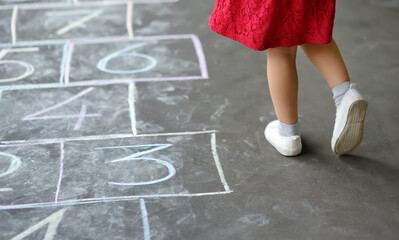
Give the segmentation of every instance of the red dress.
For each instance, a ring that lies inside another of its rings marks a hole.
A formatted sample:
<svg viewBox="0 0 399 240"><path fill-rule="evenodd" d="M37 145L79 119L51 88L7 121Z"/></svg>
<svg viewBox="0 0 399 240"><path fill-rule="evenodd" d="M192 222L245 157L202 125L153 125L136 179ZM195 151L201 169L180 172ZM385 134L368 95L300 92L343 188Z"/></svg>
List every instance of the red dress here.
<svg viewBox="0 0 399 240"><path fill-rule="evenodd" d="M240 42L246 46L255 50L264 50L268 48L279 47L289 47L309 43L328 44L332 39L332 35L335 12L335 0L216 0L215 6L209 22L209 27L217 33Z"/></svg>

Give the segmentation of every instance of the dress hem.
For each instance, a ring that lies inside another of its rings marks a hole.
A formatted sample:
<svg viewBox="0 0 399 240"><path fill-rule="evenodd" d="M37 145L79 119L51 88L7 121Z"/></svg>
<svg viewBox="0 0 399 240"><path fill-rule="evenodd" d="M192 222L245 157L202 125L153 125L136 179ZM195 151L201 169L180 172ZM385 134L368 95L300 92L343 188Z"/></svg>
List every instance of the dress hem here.
<svg viewBox="0 0 399 240"><path fill-rule="evenodd" d="M268 46L260 47L250 42L238 37L236 37L240 35L232 34L227 32L219 31L209 23L208 24L209 28L216 33L223 36L238 42L247 47L256 51L264 51L270 48L283 47L290 47L302 45L307 43L322 44L327 44L331 43L332 39L332 36L326 39L320 40L310 40L310 39L303 41L298 41L294 43L286 44L282 43Z"/></svg>

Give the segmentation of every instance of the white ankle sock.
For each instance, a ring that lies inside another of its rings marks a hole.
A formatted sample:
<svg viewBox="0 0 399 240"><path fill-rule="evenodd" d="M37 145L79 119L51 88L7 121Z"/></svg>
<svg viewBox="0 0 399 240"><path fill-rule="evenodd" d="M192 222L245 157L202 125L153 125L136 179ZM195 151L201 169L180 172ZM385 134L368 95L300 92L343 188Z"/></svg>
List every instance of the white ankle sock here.
<svg viewBox="0 0 399 240"><path fill-rule="evenodd" d="M336 108L338 108L341 103L342 99L345 94L350 88L350 83L351 82L347 81L340 84L332 89L333 94L333 98L335 102Z"/></svg>
<svg viewBox="0 0 399 240"><path fill-rule="evenodd" d="M299 135L300 131L300 126L299 121L296 123L291 125L285 124L281 122L279 122L279 132L281 136L292 136Z"/></svg>

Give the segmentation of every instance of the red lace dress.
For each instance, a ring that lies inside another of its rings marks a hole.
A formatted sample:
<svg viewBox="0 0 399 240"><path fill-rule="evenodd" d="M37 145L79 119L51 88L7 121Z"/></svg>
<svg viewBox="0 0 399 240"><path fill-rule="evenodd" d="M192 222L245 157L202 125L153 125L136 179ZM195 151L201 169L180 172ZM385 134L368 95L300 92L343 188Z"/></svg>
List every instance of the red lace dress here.
<svg viewBox="0 0 399 240"><path fill-rule="evenodd" d="M209 27L217 33L240 42L246 46L255 50L264 50L268 48L279 47L289 47L309 43L328 44L332 39L332 33L335 14L335 0L216 0L215 6L209 22Z"/></svg>

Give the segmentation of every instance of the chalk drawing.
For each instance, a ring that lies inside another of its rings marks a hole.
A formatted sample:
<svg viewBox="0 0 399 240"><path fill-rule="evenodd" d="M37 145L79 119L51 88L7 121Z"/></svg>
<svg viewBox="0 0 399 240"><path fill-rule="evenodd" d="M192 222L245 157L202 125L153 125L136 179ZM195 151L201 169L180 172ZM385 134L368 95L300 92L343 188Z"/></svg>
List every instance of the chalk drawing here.
<svg viewBox="0 0 399 240"><path fill-rule="evenodd" d="M62 35L77 27L84 28L85 28L85 23L91 20L96 17L100 16L104 12L103 10L99 10L93 11L94 10L84 12L80 10L76 11L77 10L73 10L69 11L61 11L59 15L57 11L55 12L46 12L46 15L52 17L59 17L57 16L63 17L73 15L78 15L85 14L87 15L75 21L71 22L66 26L57 30L56 34L58 35Z"/></svg>
<svg viewBox="0 0 399 240"><path fill-rule="evenodd" d="M131 51L134 49L142 47L148 44L145 42L140 42L142 43L137 43L110 54L100 60L97 64L97 68L102 71L105 72L115 74L132 74L144 72L148 71L155 67L157 64L157 60L145 54L138 53L134 52L129 53L129 51ZM121 57L125 57L123 56L142 58L148 61L147 66L138 69L130 70L114 70L107 68L107 65L109 61L115 58Z"/></svg>
<svg viewBox="0 0 399 240"><path fill-rule="evenodd" d="M144 240L150 240L150 229L149 224L148 215L144 199L140 199L140 205L142 217L142 221L144 233Z"/></svg>
<svg viewBox="0 0 399 240"><path fill-rule="evenodd" d="M129 183L121 182L108 182L109 184L114 185L127 186L131 186L148 185L157 183L165 181L171 178L175 175L176 171L172 164L166 161L152 158L138 158L143 155L155 152L172 146L171 144L150 144L146 145L140 145L122 146L104 147L95 149L119 149L134 148L151 147L155 147L148 150L132 154L126 157L121 158L112 160L106 163L113 163L129 161L153 161L157 163L165 166L168 170L168 175L162 178L157 179L149 181L137 182L127 182Z"/></svg>
<svg viewBox="0 0 399 240"><path fill-rule="evenodd" d="M55 235L56 235L57 229L62 219L63 215L66 211L68 209L64 208L54 213L53 214L34 225L28 228L28 229L14 237L10 240L21 240L48 224L47 230L45 235L44 240L53 240Z"/></svg>
<svg viewBox="0 0 399 240"><path fill-rule="evenodd" d="M0 157L3 156L4 156L10 160L10 164L8 168L5 172L1 173L0 174L0 178L3 177L4 177L13 173L19 169L21 165L21 159L18 157L14 155L2 152L0 152ZM1 188L0 186L0 192L12 191L14 189L10 188Z"/></svg>
<svg viewBox="0 0 399 240"><path fill-rule="evenodd" d="M9 53L16 52L35 52L39 51L39 48L35 47L31 47L27 48L22 48L6 49L2 49L0 52L0 66L2 64L6 65L7 64L13 64L20 65L25 68L25 72L19 76L15 77L9 78L0 79L0 83L5 82L9 82L21 80L31 75L34 71L34 67L30 64L23 61L15 60L1 60L2 59Z"/></svg>
<svg viewBox="0 0 399 240"><path fill-rule="evenodd" d="M37 116L43 114L50 111L61 107L87 94L95 89L96 88L92 87L84 90L75 95L68 99L58 104L54 105L50 107L34 113L29 115L22 118L23 121L34 120L38 120L59 119L78 118L78 120L76 124L75 125L74 130L78 130L80 127L84 118L89 117L98 117L102 115L100 114L86 114L86 107L83 105L79 115L65 115L41 116Z"/></svg>

